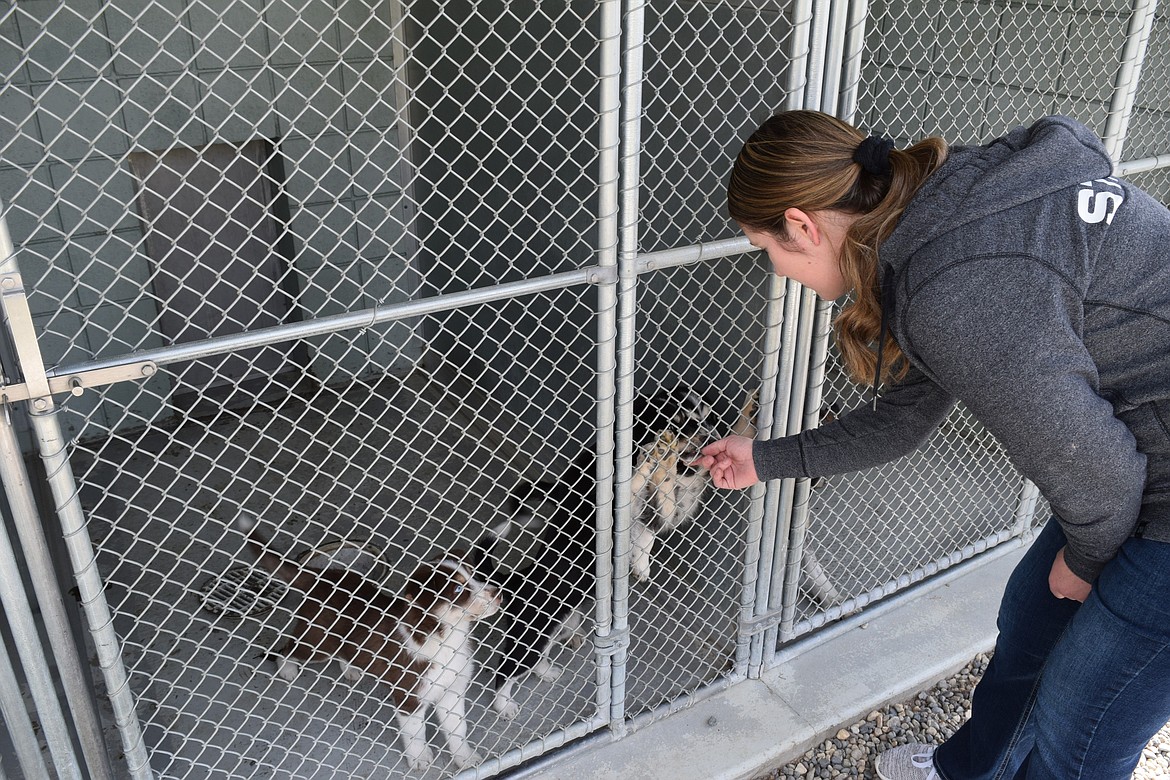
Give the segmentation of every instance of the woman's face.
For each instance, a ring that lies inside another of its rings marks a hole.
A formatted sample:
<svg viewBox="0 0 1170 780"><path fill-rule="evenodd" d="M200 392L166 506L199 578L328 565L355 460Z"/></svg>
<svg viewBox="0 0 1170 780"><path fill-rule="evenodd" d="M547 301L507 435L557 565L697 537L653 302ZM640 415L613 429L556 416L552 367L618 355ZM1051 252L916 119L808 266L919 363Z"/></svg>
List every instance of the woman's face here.
<svg viewBox="0 0 1170 780"><path fill-rule="evenodd" d="M836 300L850 291L840 269L837 250L842 244L848 223L820 213L816 221L806 213L796 209L786 211L790 236L783 240L771 233L748 228L740 227L753 246L765 251L776 273L809 287L825 300Z"/></svg>

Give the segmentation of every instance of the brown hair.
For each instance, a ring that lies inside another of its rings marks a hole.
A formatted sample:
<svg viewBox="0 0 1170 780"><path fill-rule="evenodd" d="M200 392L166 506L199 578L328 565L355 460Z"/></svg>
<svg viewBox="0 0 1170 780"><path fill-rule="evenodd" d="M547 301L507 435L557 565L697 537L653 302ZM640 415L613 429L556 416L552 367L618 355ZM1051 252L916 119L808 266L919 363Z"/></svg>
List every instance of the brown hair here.
<svg viewBox="0 0 1170 780"><path fill-rule="evenodd" d="M839 255L840 270L855 295L835 320L836 336L846 370L858 383L872 382L878 358L870 346L883 337L881 375L903 378L909 364L892 336L881 333L881 289L877 271L879 246L893 231L901 215L926 178L946 160L948 146L941 138L930 137L902 150L892 149L889 154L889 173L870 173L853 159L866 134L833 116L815 111L795 110L774 115L751 135L736 158L728 187L729 216L743 227L768 233L783 241L789 240L784 213L792 206L807 212L834 210L855 216Z"/></svg>

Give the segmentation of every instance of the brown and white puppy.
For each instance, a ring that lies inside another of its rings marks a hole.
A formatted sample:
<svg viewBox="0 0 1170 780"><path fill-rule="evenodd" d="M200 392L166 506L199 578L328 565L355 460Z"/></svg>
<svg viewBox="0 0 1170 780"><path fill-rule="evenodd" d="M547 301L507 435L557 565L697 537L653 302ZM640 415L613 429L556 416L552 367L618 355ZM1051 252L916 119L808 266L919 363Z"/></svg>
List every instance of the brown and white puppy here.
<svg viewBox="0 0 1170 780"><path fill-rule="evenodd" d="M267 540L256 530L257 519L243 513L236 526L247 535L247 543L262 568L304 594L282 651L277 673L286 680L294 680L302 664L338 659L343 675L352 681L367 673L388 685L395 704L406 758L412 769L424 768L435 759L425 737L425 722L429 706L434 708L449 749L459 767L466 768L482 763L482 757L466 742L465 697L474 669L470 633L472 622L497 613L501 600L495 588L474 577L457 550L440 559L424 562L414 570L399 594L392 593L355 571L338 568L316 568L294 565L269 549Z"/></svg>

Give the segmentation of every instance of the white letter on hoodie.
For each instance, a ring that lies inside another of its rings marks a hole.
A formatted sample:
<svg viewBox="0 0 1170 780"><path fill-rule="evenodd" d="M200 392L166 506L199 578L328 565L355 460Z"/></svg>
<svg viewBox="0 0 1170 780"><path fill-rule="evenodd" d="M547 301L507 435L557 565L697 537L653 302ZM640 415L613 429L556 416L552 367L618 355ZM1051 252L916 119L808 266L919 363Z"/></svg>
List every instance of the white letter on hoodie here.
<svg viewBox="0 0 1170 780"><path fill-rule="evenodd" d="M1103 221L1110 225L1125 196L1119 192L1095 192L1093 188L1093 182L1083 182L1078 194L1078 215L1085 223L1096 224ZM1108 184L1114 184L1109 178L1102 181Z"/></svg>

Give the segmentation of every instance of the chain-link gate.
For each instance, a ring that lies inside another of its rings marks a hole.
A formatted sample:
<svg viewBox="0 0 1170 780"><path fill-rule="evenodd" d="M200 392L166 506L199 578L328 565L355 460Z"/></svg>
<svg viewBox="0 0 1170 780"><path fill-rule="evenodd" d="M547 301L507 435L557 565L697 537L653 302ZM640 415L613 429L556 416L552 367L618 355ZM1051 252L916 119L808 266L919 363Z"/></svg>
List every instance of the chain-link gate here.
<svg viewBox="0 0 1170 780"><path fill-rule="evenodd" d="M1066 112L1094 126L1139 184L1166 198L1169 27L1153 2L1015 3L951 0L922 6L890 1L504 3L418 0L116 0L64 4L19 0L0 9L0 298L5 316L0 463L6 511L0 542L0 593L6 617L0 700L12 747L0 760L29 777L413 777L400 700L411 670L356 675L331 642L342 622L405 647L441 646L442 686L468 675L462 719L437 707L420 776L492 777L582 739L612 739L771 666L786 647L941 570L1029 532L1039 499L984 430L959 410L920 452L883 468L816 482L783 480L741 495L704 491L696 515L648 537L645 512L686 504L660 469L684 437L642 424L649 407L698 422L705 437L732 431L755 392L753 426L766 436L797 432L862 401L832 360L831 305L771 273L724 217L723 182L741 137L776 108L818 107L907 140L929 133L970 144L1047 113ZM472 580L416 588L411 574L439 555L451 577L478 576L488 548L505 583L503 613L474 621L474 669L437 633L423 638L424 604L463 600ZM292 672L279 656L302 632L307 586L288 571L373 581L394 627L332 613L314 646L332 660ZM527 640L525 622L583 611L587 618L500 696L495 675ZM548 557L576 528L582 561ZM261 561L241 517L288 568ZM460 728L478 753L457 750Z"/></svg>

